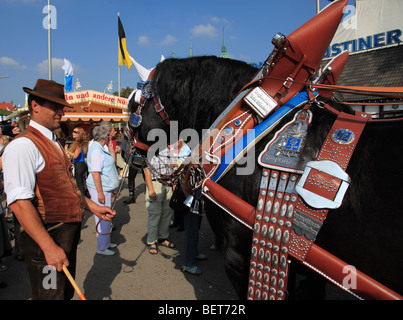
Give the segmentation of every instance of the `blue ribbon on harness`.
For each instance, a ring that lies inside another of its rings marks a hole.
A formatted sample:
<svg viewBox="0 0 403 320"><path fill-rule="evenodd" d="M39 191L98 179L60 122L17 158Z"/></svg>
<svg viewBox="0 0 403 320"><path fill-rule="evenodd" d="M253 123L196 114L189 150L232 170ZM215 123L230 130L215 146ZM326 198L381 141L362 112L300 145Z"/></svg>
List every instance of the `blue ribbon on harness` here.
<svg viewBox="0 0 403 320"><path fill-rule="evenodd" d="M270 128L283 118L284 116L296 107L300 106L306 103L309 99L307 92L303 91L298 93L290 100L276 111L268 118L264 121L258 125L241 139L232 146L224 155L222 159L220 166L214 175L211 179L212 181L217 182L226 172L229 168L240 155L248 146L253 146L254 142L258 139L260 140ZM314 92L314 95L317 96L318 92Z"/></svg>

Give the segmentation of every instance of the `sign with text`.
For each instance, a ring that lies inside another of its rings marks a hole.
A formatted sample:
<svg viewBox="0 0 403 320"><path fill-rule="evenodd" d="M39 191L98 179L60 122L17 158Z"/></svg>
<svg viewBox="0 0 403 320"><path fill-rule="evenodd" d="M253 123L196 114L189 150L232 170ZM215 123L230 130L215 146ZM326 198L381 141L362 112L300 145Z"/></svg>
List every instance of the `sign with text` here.
<svg viewBox="0 0 403 320"><path fill-rule="evenodd" d="M346 50L353 53L385 47L402 44L403 38L403 18L403 1L399 0L356 0L356 6L346 6L345 14L346 18L342 21L326 53L325 58L333 57Z"/></svg>
<svg viewBox="0 0 403 320"><path fill-rule="evenodd" d="M79 91L75 92L65 93L65 98L67 102L73 106L73 110L69 110L69 112L77 112L100 113L104 112L109 113L120 113L123 111L127 111L127 99L125 98L90 90L83 91Z"/></svg>

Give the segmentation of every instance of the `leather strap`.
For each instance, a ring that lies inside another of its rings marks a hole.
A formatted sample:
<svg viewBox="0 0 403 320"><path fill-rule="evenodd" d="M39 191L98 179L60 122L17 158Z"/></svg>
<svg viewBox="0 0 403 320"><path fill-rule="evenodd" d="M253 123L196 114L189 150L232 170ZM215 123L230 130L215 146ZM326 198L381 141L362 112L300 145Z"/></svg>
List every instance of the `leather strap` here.
<svg viewBox="0 0 403 320"><path fill-rule="evenodd" d="M362 132L369 117L366 113L360 113L356 116L344 113L340 113L328 134L316 160L319 161L324 160L333 162L340 166L341 169L345 171L353 153ZM294 227L291 234L290 251L296 258L302 261L305 259L328 213L328 209L324 208L317 209L310 206L299 195L294 214ZM303 186L304 189L316 194L330 201L334 200L342 184L342 180L329 174L313 168L310 172Z"/></svg>
<svg viewBox="0 0 403 320"><path fill-rule="evenodd" d="M327 85L328 84L316 84L314 88L325 90L335 91L360 95L367 95L384 97L393 98L398 98L403 99L403 87L375 87L353 86Z"/></svg>
<svg viewBox="0 0 403 320"><path fill-rule="evenodd" d="M321 92L326 91L335 91L345 93L361 95L370 96L383 97L388 98L403 99L403 86L397 87L376 87L354 86L343 86L331 84L314 84L313 86ZM266 78L269 79L286 82L291 80L282 77L270 76ZM297 84L302 84L301 80L295 79L292 81ZM305 82L306 87L311 87L309 80Z"/></svg>
<svg viewBox="0 0 403 320"><path fill-rule="evenodd" d="M163 105L162 104L160 99L159 96L155 96L154 99L154 107L157 114L162 118L163 122L169 126L170 124L170 120L168 115Z"/></svg>
<svg viewBox="0 0 403 320"><path fill-rule="evenodd" d="M138 136L139 132L137 129L134 133L133 138L133 146L134 146L142 150L147 151L148 151L150 147L147 145L139 141Z"/></svg>
<svg viewBox="0 0 403 320"><path fill-rule="evenodd" d="M213 130L210 136L203 142L201 151L202 153L202 159L203 169L206 173L206 178L211 178L216 172L223 160L225 161L224 156L228 150L247 134L248 130L252 129L257 125L257 120L251 111L244 107L234 111L233 118L228 120L222 127L221 129Z"/></svg>
<svg viewBox="0 0 403 320"><path fill-rule="evenodd" d="M248 293L248 299L259 300L284 300L286 297L286 292L288 275L288 246L292 225L293 207L297 198L294 187L298 178L297 174L268 169L264 168L260 186L258 203L256 208L255 221L253 227L253 232L250 267Z"/></svg>
<svg viewBox="0 0 403 320"><path fill-rule="evenodd" d="M323 249L315 245L313 245L306 259L303 264L323 276L331 282L359 299L393 300L403 300L402 296L386 287L381 284L360 271L355 269L353 270L343 261L332 255ZM345 280L346 274L346 270L348 270L355 273L356 279L356 285L351 288L342 287Z"/></svg>

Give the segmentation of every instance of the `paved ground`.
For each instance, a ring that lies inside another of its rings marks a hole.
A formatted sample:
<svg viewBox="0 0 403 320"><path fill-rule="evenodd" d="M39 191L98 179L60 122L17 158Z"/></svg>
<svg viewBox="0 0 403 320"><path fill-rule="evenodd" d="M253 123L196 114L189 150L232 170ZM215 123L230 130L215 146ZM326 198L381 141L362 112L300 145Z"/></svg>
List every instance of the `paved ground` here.
<svg viewBox="0 0 403 320"><path fill-rule="evenodd" d="M114 220L115 231L111 235L112 241L119 246L114 250L118 253L113 256L104 256L96 255L96 239L95 224L93 216L87 213L83 222L81 238L78 249L78 257L76 281L80 289L85 295L88 300L143 300L136 303L136 307L153 308L155 314L167 299L172 303L193 303L209 300L209 304L230 300L234 303L245 303L239 301L234 289L228 280L224 271L222 254L218 251L213 251L209 248L214 242L214 235L207 222L207 218L203 217L200 233L199 247L200 251L208 255L208 260L197 263L204 273L196 276L181 272L184 232L179 232L175 228L171 228L170 240L176 244L176 248L172 249L159 246L159 255L151 255L146 248L147 222L148 215L144 203L145 186L142 175L137 175L136 182L137 202L128 206L122 203L128 196L126 181L116 204L117 216ZM25 263L18 261L12 257L6 257L4 263L9 269L0 272L0 279L9 286L0 290L0 300L30 300L30 295ZM352 297L328 284L327 288L328 299L335 300L350 300ZM79 300L79 295L75 294L74 300Z"/></svg>
<svg viewBox="0 0 403 320"><path fill-rule="evenodd" d="M96 248L96 238L94 218L87 213L83 224L81 240L78 249L78 258L76 282L88 300L234 300L238 299L224 272L222 253L209 250L214 241L214 236L204 216L200 236L200 251L208 255L209 259L198 263L203 272L198 276L182 273L181 268L184 232L180 232L172 227L170 239L177 245L175 249L160 247L159 255L150 255L146 249L145 241L147 232L147 213L144 200L145 186L142 176L137 174L136 183L137 202L128 206L122 203L128 196L126 183L116 204L117 216L114 220L115 231L111 234L112 242L117 244L116 255L107 257L95 254ZM6 271L0 272L0 279L8 284L8 288L0 289L0 300L26 300L30 299L28 282L24 262L20 262L11 257L7 257L4 264L9 267ZM75 294L75 300L80 299Z"/></svg>

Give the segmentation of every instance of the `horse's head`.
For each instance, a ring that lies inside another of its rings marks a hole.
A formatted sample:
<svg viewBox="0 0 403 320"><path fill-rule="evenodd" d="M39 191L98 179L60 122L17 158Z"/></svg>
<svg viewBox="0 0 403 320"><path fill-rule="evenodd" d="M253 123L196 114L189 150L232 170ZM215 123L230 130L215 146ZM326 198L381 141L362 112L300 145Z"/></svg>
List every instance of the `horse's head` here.
<svg viewBox="0 0 403 320"><path fill-rule="evenodd" d="M126 140L132 142L137 154L153 156L158 148L166 147L167 144L172 144L181 138L187 143L191 140L190 147L202 137L203 129L207 129L230 102L246 82L250 80L257 70L246 63L230 59L223 59L212 57L197 57L181 59L167 59L161 62L152 71L135 64L136 69L139 73L141 81L129 98L128 105L130 116L126 129Z"/></svg>
<svg viewBox="0 0 403 320"><path fill-rule="evenodd" d="M157 94L153 78L155 68L151 70L146 69L134 60L132 60L141 80L137 85L136 89L132 92L128 99L129 120L125 129L124 151L133 155L132 160L132 164L138 167L143 167L145 164L145 159L153 142L148 140L151 131L157 132L156 137L162 140L169 128L169 118Z"/></svg>
<svg viewBox="0 0 403 320"><path fill-rule="evenodd" d="M128 107L130 114L128 125L133 130L134 136L134 146L140 150L147 151L153 142L150 134L152 130L161 132L156 133L159 135L163 132L169 134L169 130L170 120L168 114L163 105L158 95L152 78L149 78L148 80L138 83L138 87L131 96L128 102Z"/></svg>

